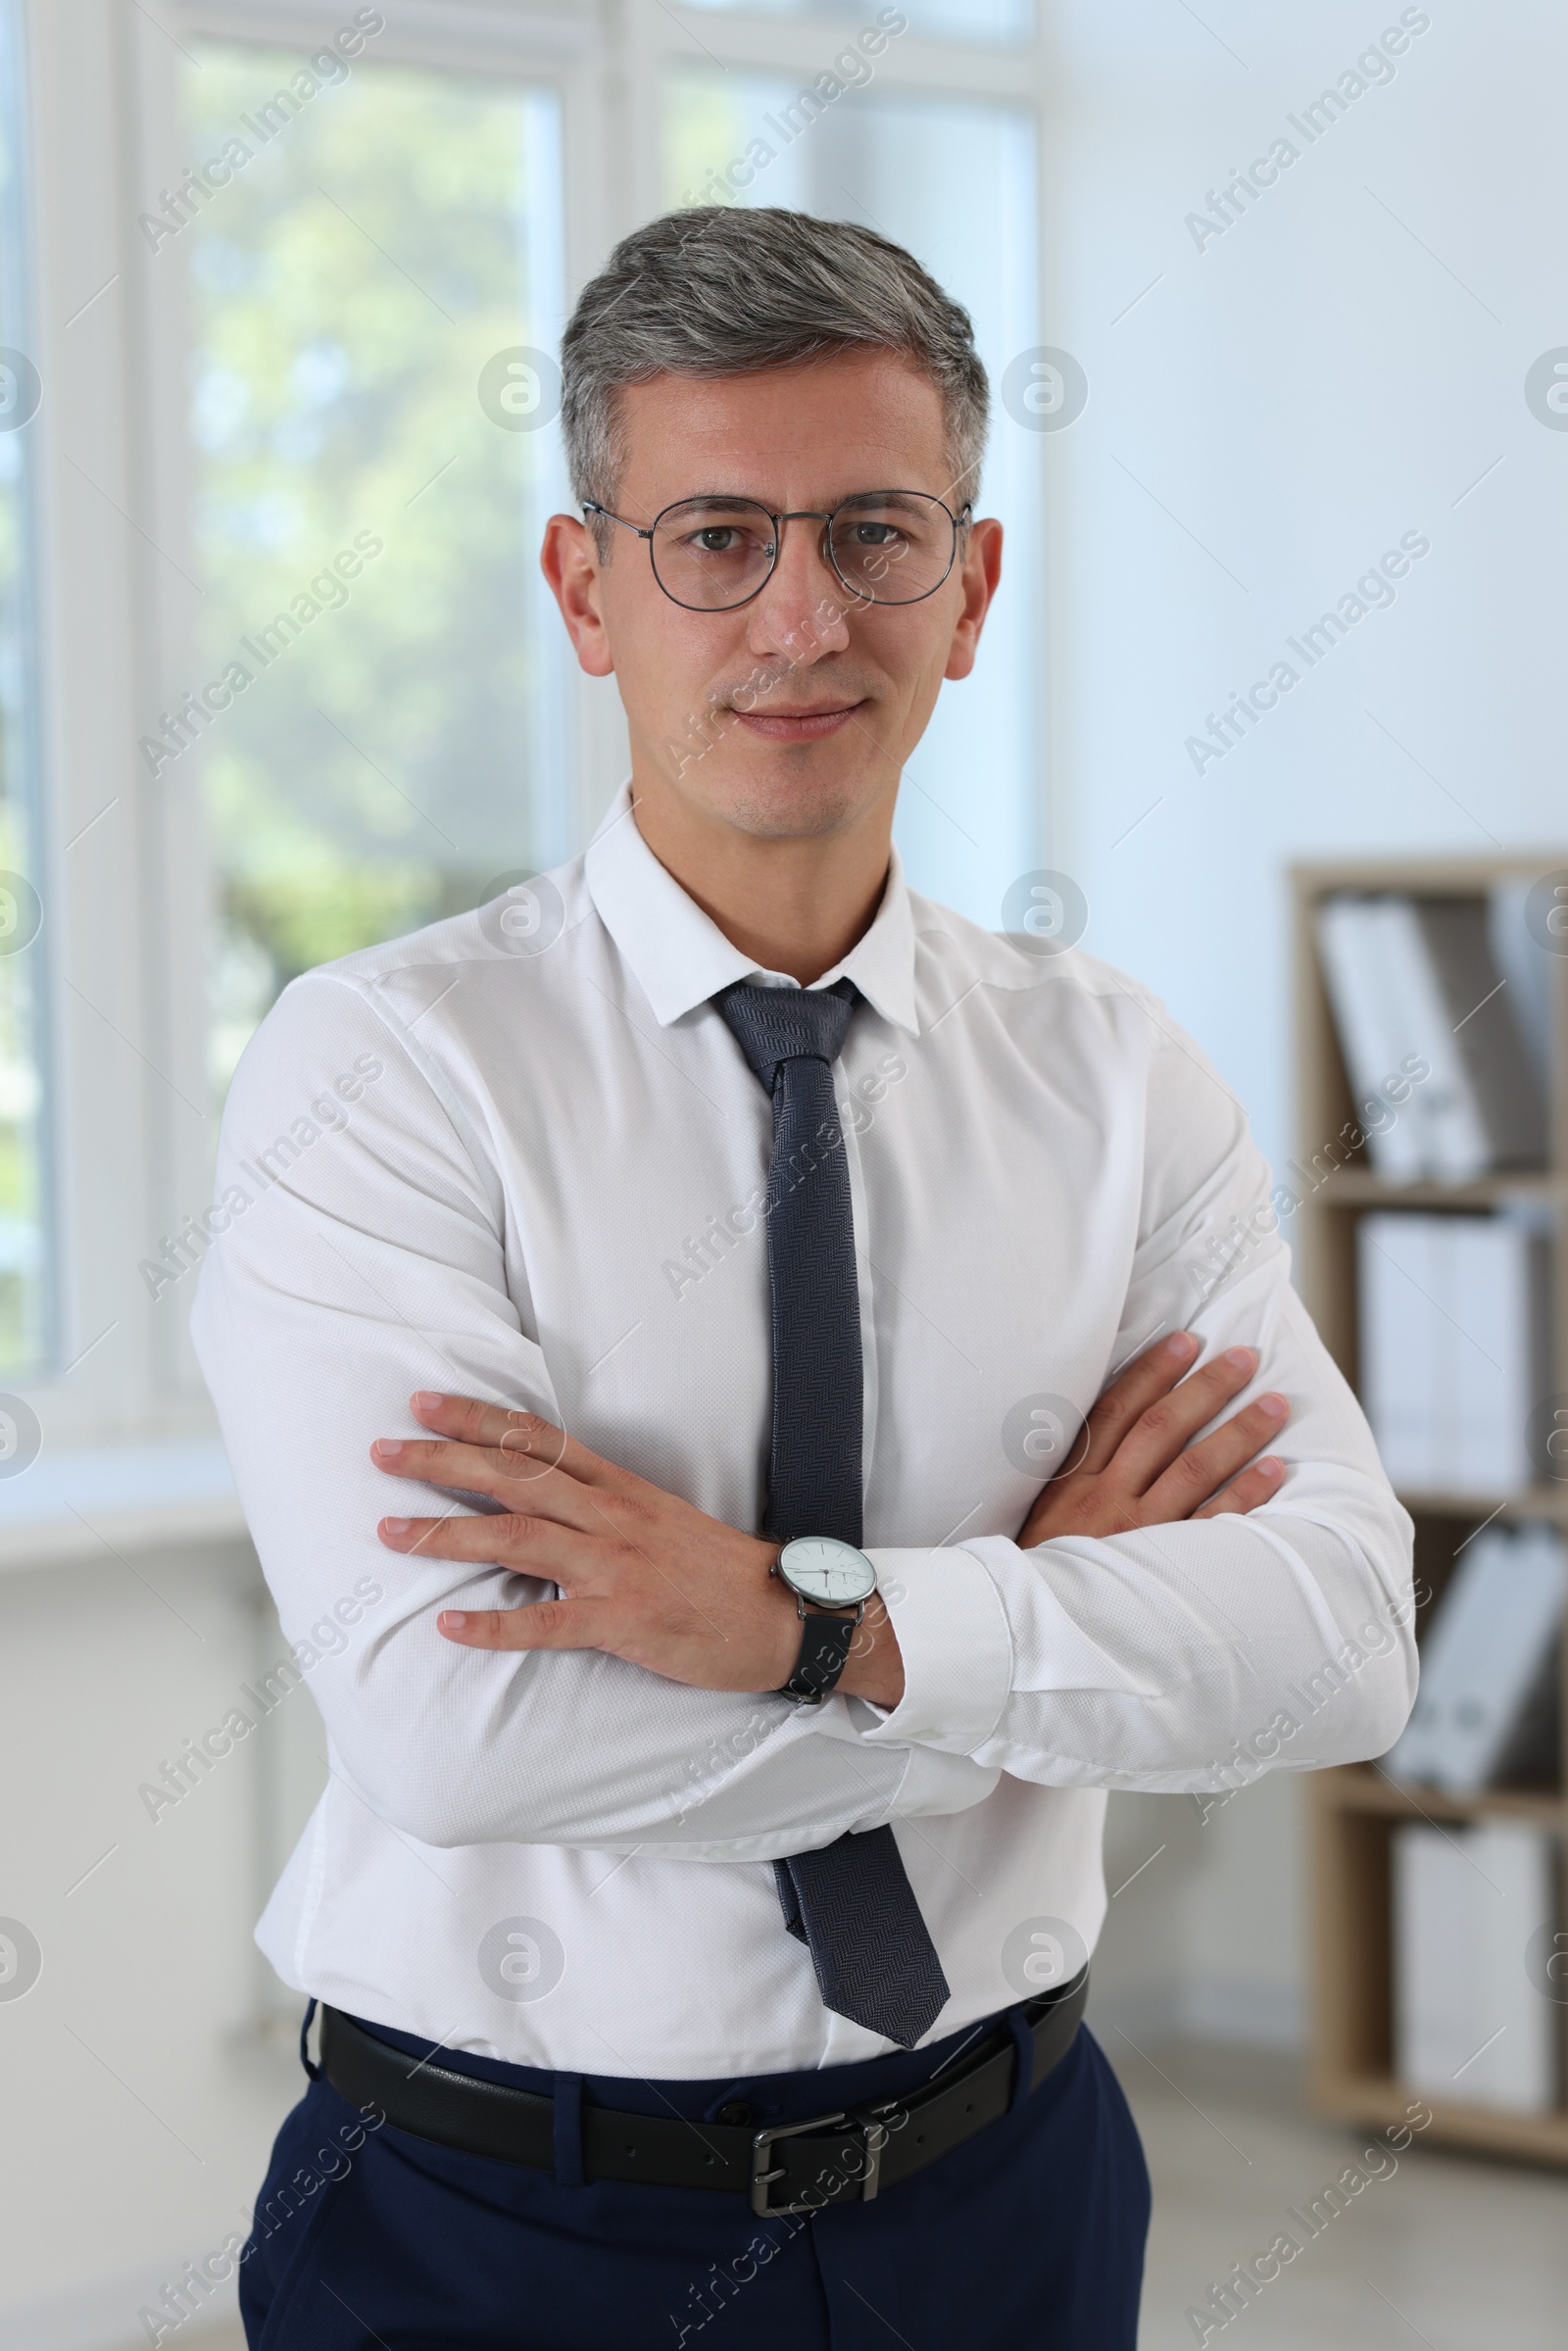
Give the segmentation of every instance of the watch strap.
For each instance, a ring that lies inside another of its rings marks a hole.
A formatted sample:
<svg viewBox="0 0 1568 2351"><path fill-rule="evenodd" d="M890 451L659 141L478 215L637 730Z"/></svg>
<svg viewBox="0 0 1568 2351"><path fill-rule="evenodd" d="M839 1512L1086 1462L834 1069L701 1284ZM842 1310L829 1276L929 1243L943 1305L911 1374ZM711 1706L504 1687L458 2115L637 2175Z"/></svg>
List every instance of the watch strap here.
<svg viewBox="0 0 1568 2351"><path fill-rule="evenodd" d="M859 1610L848 1616L818 1612L801 1605L802 1642L796 1666L790 1679L782 1686L781 1694L801 1704L820 1704L836 1686L847 1664L859 1618Z"/></svg>

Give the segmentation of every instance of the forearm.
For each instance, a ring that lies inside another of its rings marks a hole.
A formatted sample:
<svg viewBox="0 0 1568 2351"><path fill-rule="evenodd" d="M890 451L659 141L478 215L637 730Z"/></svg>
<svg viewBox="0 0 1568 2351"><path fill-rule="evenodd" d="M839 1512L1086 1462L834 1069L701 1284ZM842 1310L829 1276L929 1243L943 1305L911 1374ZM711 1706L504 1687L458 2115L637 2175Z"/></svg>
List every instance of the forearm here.
<svg viewBox="0 0 1568 2351"><path fill-rule="evenodd" d="M225 1411L225 1435L255 1542L289 1638L297 1640L367 1574L386 1588L387 1597L354 1629L345 1651L315 1666L311 1686L350 1778L370 1807L408 1835L436 1846L511 1840L733 1858L799 1849L894 1816L963 1809L989 1792L997 1773L965 1758L865 1740L879 1718L843 1696L818 1709L796 1708L767 1689L744 1691L692 1688L598 1650L486 1652L442 1639L436 1621L450 1607L532 1612L553 1587L494 1568L464 1567L420 1553L400 1557L375 1541L376 1505L386 1500L386 1484L368 1463L363 1404L332 1411L298 1432L298 1463L320 1473L299 1481L279 1473L251 1416ZM225 1387L210 1343L205 1352L220 1403ZM296 1360L292 1372L309 1393L314 1365ZM309 1510L303 1494L332 1497Z"/></svg>
<svg viewBox="0 0 1568 2351"><path fill-rule="evenodd" d="M493 1842L554 1844L702 1859L756 1859L803 1849L894 1817L961 1810L990 1792L998 1773L964 1758L863 1743L876 1719L839 1700L808 1718L775 1697L695 1690L592 1651L569 1654L474 1658L433 1690L421 1656L412 1655L406 1676L389 1654L378 1660L375 1696L326 1693L333 1733L355 1784L377 1813L426 1844L449 1846ZM427 1728L410 1732L413 1706L420 1706Z"/></svg>
<svg viewBox="0 0 1568 2351"><path fill-rule="evenodd" d="M1015 1641L1015 1671L993 1731L968 1750L975 1757L1041 1784L1176 1790L1210 1788L1277 1767L1305 1769L1376 1755L1391 1746L1408 1713L1414 1686L1411 1605L1345 1534L1279 1512L1149 1529L1106 1541L1054 1543L1033 1555L999 1541L971 1545L1004 1600Z"/></svg>
<svg viewBox="0 0 1568 2351"><path fill-rule="evenodd" d="M940 1745L1043 1784L1180 1788L1212 1787L1240 1750L1250 1772L1275 1764L1305 1768L1379 1754L1394 1743L1415 1690L1408 1520L1388 1487L1358 1409L1292 1294L1281 1286L1258 1314L1271 1389L1212 1435L1185 1448L1148 1492L1139 1476L1118 1485L1118 1465L1147 1442L1144 1421L1130 1427L1109 1464L1052 1484L1031 1515L1026 1548L999 1534L971 1540L958 1551L890 1551L876 1557L900 1643L906 1685L881 1735ZM1274 1383L1292 1411L1288 1432L1275 1422L1276 1471L1258 1486L1271 1499L1227 1509L1251 1468L1199 1509L1176 1506L1196 1469L1241 1430L1233 1457L1244 1457ZM1160 1402L1168 1419L1189 1391L1200 1392L1189 1416L1205 1412L1223 1356ZM1106 1450L1114 1388L1096 1409L1086 1438L1091 1454ZM1146 1355L1116 1387L1137 1383ZM1175 1442L1166 1427L1156 1463ZM1174 1481L1177 1504L1158 1499Z"/></svg>

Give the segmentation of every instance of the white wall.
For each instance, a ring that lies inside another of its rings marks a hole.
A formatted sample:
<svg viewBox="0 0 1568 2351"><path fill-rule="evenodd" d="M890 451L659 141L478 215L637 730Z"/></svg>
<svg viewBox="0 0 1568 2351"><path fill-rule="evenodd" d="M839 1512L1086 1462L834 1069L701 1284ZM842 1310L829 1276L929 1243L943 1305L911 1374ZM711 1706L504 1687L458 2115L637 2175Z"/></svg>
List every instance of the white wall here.
<svg viewBox="0 0 1568 2351"><path fill-rule="evenodd" d="M1433 0L1391 83L1368 89L1313 147L1286 124L1401 13L1366 0L1292 12L1218 0L1194 14L1161 0L1045 0L1057 92L1048 137L1048 342L1072 351L1091 378L1088 410L1045 444L1053 519L1052 752L1047 860L1078 878L1093 909L1086 945L1156 986L1238 1092L1271 1159L1292 1150L1285 872L1292 859L1323 854L1568 847L1559 721L1568 437L1538 422L1523 398L1529 364L1568 337L1560 236L1568 18L1548 0ZM1111 1847L1122 1876L1166 1838L1170 1849L1111 1906L1100 1989L1112 2011L1277 2040L1299 2029L1303 1982L1299 1785L1259 1783L1200 1830L1190 1802L1113 1798ZM1372 612L1244 741L1199 777L1183 743L1411 528L1432 540L1388 610ZM1184 216L1284 132L1303 153L1242 219L1198 251Z"/></svg>
<svg viewBox="0 0 1568 2351"><path fill-rule="evenodd" d="M281 2040L270 2048L257 2038L259 1958L250 1941L257 1903L261 1747L318 1730L307 1686L290 1690L276 1712L172 1809L150 1818L137 1788L240 1701L239 1688L284 1647L274 1618L258 1610L255 1557L242 1545L117 1555L0 1578L0 1774L9 1796L0 1912L26 1922L43 1953L42 1973L23 1999L0 2001L0 2067L7 2122L0 2138L0 2199L5 2246L0 2323L2 2351L92 2351L147 2339L136 2315L167 2280L245 2230L277 2123L304 2084Z"/></svg>
<svg viewBox="0 0 1568 2351"><path fill-rule="evenodd" d="M1269 1154L1284 1156L1289 1133L1284 870L1292 858L1346 850L1486 852L1568 837L1558 720L1568 441L1528 413L1522 385L1531 361L1568 336L1560 241L1561 91L1568 69L1568 18L1548 0L1519 0L1506 12L1436 0L1390 84L1370 90L1236 223L1199 253L1183 220L1231 165L1249 162L1400 12L1350 0L1286 13L1221 0L1201 12L1250 70L1165 0L1103 11L1091 0L1046 0L1060 71L1046 150L1055 286L1045 334L1079 357L1092 382L1083 417L1048 440L1054 579L1050 857L1080 879L1094 909L1086 944L1157 985L1244 1098ZM1199 777L1183 742L1410 528L1432 539L1388 611L1374 612L1237 747Z"/></svg>
<svg viewBox="0 0 1568 2351"><path fill-rule="evenodd" d="M1211 1810L1206 1799L1114 1793L1109 1800L1105 1845L1106 1886L1112 1899L1094 1964L1090 2021L1114 2060L1123 2053L1122 2033L1142 2045L1174 2033L1292 2050L1302 2048L1306 2028L1306 1905L1303 1788L1298 1777L1282 1774L1259 1779Z"/></svg>

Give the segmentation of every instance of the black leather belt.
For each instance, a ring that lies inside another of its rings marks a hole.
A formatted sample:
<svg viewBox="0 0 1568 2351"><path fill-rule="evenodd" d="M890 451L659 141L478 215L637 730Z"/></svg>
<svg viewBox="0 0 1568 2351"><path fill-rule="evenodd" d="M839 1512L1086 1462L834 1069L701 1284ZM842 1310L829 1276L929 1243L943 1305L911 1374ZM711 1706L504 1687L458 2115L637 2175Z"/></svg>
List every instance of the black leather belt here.
<svg viewBox="0 0 1568 2351"><path fill-rule="evenodd" d="M587 2179L743 2192L761 2216L811 2211L831 2202L865 2201L943 2156L1007 2112L1012 2101L1018 2043L1004 2023L909 2095L766 2129L629 2113L584 2103L581 2109L583 2173ZM320 2069L336 2090L360 2108L377 2107L392 2126L452 2148L546 2171L556 2170L553 2098L483 2081L411 2056L373 2037L341 2012L323 2007ZM1088 1969L1070 1983L1027 2003L1022 2011L1033 2040L1032 2091L1061 2060L1072 2043L1087 1998Z"/></svg>

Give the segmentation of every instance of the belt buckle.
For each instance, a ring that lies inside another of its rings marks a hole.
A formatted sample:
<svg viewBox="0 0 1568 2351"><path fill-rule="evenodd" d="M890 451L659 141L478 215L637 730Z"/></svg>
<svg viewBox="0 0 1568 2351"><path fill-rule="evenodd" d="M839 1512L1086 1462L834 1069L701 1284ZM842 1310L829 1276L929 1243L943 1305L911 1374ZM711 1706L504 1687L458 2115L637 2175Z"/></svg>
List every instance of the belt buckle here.
<svg viewBox="0 0 1568 2351"><path fill-rule="evenodd" d="M760 2218L819 2211L831 2198L776 2203L769 2201L768 2184L783 2176L785 2167L762 2169L774 2141L847 2125L861 2134L864 2163L859 2175L859 2201L871 2201L878 2192L881 2154L890 2134L882 2116L894 2110L899 2101L889 2101L873 2109L853 2115L844 2111L822 2114L793 2125L764 2128L754 2134L750 2190L751 2209Z"/></svg>

